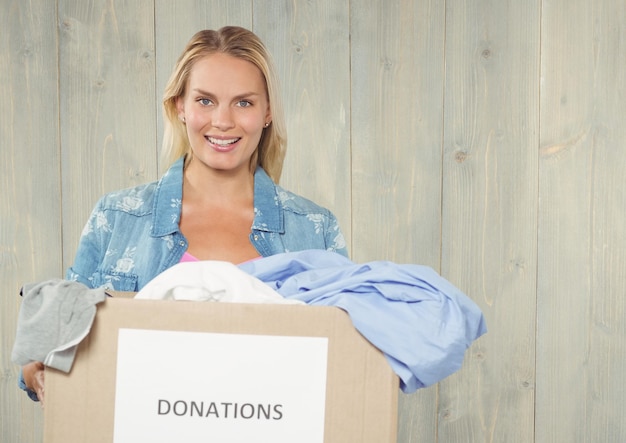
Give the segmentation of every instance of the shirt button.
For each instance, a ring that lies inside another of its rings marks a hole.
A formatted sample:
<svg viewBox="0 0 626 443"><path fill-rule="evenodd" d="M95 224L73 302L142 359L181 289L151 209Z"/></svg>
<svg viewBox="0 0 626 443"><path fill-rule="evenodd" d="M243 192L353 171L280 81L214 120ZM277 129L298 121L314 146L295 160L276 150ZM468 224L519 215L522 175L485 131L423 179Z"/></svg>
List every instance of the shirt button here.
<svg viewBox="0 0 626 443"><path fill-rule="evenodd" d="M185 242L184 241L180 241L179 244L182 248L183 247L185 246Z"/></svg>
<svg viewBox="0 0 626 443"><path fill-rule="evenodd" d="M257 241L258 241L258 237L259 239L258 235L255 234L254 236L254 240Z"/></svg>

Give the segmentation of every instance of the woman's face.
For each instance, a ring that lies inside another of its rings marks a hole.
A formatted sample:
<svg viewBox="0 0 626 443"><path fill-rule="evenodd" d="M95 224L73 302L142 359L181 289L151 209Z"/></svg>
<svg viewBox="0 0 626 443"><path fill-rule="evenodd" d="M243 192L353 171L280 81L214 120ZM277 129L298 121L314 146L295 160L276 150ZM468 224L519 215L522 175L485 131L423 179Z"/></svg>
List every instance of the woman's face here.
<svg viewBox="0 0 626 443"><path fill-rule="evenodd" d="M264 79L260 70L250 62L222 53L217 53L202 58L195 63L190 73L184 96L177 99L177 107L179 116L185 123L193 155L190 166L195 163L194 167L202 166L211 170L233 174L250 172L249 161L259 143L265 124L270 122L271 116Z"/></svg>

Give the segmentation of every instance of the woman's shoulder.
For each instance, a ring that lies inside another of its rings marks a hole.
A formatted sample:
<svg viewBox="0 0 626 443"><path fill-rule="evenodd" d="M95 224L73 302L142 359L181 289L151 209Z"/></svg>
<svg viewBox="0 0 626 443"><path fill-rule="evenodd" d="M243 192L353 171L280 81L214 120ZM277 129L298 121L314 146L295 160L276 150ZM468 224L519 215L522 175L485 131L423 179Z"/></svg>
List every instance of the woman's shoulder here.
<svg viewBox="0 0 626 443"><path fill-rule="evenodd" d="M98 208L103 211L118 211L140 215L149 213L152 209L156 190L158 185L158 181L151 182L110 192L101 197L98 203Z"/></svg>
<svg viewBox="0 0 626 443"><path fill-rule="evenodd" d="M261 209L268 209L271 213L271 208L277 205L284 211L296 214L307 216L313 214L319 214L325 216L333 216L329 210L307 198L297 194L279 185L274 183L260 166L255 173L255 204Z"/></svg>
<svg viewBox="0 0 626 443"><path fill-rule="evenodd" d="M276 191L279 203L285 210L304 215L317 214L326 215L328 216L332 214L328 209L318 204L307 198L286 189L276 184Z"/></svg>
<svg viewBox="0 0 626 443"><path fill-rule="evenodd" d="M151 213L154 207L155 199L161 200L168 206L172 204L179 204L182 197L182 183L183 157L174 163L163 175L160 179L150 182L107 193L99 200L98 207L100 210L119 211L139 216Z"/></svg>

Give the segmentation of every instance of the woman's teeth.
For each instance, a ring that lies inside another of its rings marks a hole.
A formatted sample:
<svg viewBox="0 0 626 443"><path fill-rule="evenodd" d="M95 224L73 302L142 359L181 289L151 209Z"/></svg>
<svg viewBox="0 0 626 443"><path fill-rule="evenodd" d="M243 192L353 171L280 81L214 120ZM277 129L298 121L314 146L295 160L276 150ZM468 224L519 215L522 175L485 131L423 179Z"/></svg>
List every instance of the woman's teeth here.
<svg viewBox="0 0 626 443"><path fill-rule="evenodd" d="M227 146L236 142L240 139L239 138L225 139L219 139L211 137L207 137L208 141L213 144L215 144L221 146Z"/></svg>

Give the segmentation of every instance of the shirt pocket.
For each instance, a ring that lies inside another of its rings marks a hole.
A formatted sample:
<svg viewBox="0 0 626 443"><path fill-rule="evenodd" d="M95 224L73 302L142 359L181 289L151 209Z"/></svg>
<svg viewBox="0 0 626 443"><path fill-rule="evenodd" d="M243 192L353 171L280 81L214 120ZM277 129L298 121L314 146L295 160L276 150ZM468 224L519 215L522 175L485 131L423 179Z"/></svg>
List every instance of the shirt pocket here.
<svg viewBox="0 0 626 443"><path fill-rule="evenodd" d="M102 287L116 291L135 292L137 291L138 276L130 273L112 272L103 273L101 272L96 272L92 277L94 287Z"/></svg>

